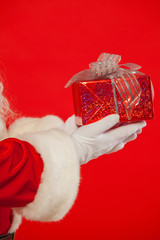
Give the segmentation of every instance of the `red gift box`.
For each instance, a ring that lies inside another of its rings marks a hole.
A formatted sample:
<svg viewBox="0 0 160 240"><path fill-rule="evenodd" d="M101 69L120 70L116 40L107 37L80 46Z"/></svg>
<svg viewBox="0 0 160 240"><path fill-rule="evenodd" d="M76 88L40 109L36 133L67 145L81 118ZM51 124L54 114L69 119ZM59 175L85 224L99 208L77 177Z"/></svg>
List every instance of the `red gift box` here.
<svg viewBox="0 0 160 240"><path fill-rule="evenodd" d="M141 93L139 103L135 106L134 106L132 110L130 119L128 119L125 108L118 90L113 88L112 79L102 79L90 81L79 81L75 82L72 86L74 105L76 120L77 125L83 125L91 123L97 121L110 114L118 113L120 116L120 122L135 121L146 120L153 119L154 116L153 111L152 94L150 76L148 75L141 75L136 77L140 85L141 89ZM116 110L116 103L118 108L118 111ZM115 96L117 102L115 103ZM114 95L114 90L116 95Z"/></svg>
<svg viewBox="0 0 160 240"><path fill-rule="evenodd" d="M123 64L119 65L120 60L122 56L111 54L102 53L96 62L89 64L90 69L87 69L73 76L71 80L67 83L66 87L72 84L74 107L77 125L83 125L87 124L92 123L101 119L110 114L114 114L116 113L120 115L120 122L136 121L154 119L152 96L152 84L149 75L146 75L136 70L141 68L139 65L132 63Z"/></svg>

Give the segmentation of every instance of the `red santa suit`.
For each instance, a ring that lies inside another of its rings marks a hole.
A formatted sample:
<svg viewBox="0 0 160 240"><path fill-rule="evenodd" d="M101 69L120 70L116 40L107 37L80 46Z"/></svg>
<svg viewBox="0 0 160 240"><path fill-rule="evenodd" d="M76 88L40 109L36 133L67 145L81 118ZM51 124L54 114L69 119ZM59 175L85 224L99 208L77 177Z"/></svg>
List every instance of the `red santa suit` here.
<svg viewBox="0 0 160 240"><path fill-rule="evenodd" d="M0 142L0 225L0 235L15 232L21 222L21 218L24 217L27 219L39 221L57 221L64 217L73 204L77 194L79 183L79 172L80 166L74 144L70 136L62 130L60 128L63 124L62 120L55 116L47 116L43 118L22 118L15 121L9 128L7 136L8 137Z"/></svg>

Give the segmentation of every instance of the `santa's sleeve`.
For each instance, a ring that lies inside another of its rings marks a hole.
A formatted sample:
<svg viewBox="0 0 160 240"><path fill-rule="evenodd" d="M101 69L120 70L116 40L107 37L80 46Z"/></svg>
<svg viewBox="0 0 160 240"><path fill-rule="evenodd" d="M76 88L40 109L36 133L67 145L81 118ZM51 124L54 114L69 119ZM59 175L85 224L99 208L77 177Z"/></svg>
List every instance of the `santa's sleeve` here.
<svg viewBox="0 0 160 240"><path fill-rule="evenodd" d="M77 195L79 183L79 175L80 166L74 144L70 136L62 130L57 128L48 129L48 130L42 128L41 131L35 132L26 133L19 135L16 130L18 125L14 124L16 125L15 131L17 135L16 138L22 141L26 142L32 146L40 156L43 162L44 167L40 179L40 183L37 191L32 201L24 206L16 207L14 208L15 212L21 215L27 219L39 221L55 221L59 220L64 217L69 210L72 206L74 202ZM12 127L12 134L14 131L14 127Z"/></svg>
<svg viewBox="0 0 160 240"><path fill-rule="evenodd" d="M8 231L8 233L13 233L19 226L21 222L21 215L16 213L13 209L11 212L11 208L16 207L23 207L30 203L30 202L34 201L35 196L41 180L41 173L42 175L44 165L41 156L37 152L32 145L25 141L22 141L18 139L12 138L8 138L0 142L0 233Z"/></svg>
<svg viewBox="0 0 160 240"><path fill-rule="evenodd" d="M36 151L32 145L27 142L18 139L12 138L8 138L0 142L0 207L22 207L33 201L40 183L41 179L41 175L43 171L43 162L40 156Z"/></svg>

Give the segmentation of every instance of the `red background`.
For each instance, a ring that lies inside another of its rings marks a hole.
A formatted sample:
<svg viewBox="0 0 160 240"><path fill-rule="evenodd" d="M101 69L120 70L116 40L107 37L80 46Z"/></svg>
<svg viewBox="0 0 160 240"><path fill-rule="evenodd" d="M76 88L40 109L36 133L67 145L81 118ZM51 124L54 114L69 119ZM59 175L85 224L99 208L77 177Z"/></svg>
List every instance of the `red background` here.
<svg viewBox="0 0 160 240"><path fill-rule="evenodd" d="M148 125L136 141L129 143L121 152L101 157L82 167L81 172L81 182L78 197L71 211L62 221L55 223L39 223L24 221L16 235L16 240L39 239L78 239L88 240L93 239L122 240L160 240L160 184L159 139L160 132L159 121L159 78L160 36L159 32L160 24L159 11L160 7L159 0L112 1L102 0L83 0L79 1L67 0L52 1L38 0L24 0L20 1L14 0L0 0L0 65L1 71L5 72L6 80L5 87L11 103L18 112L28 116L40 116L53 113L64 119L72 115L73 110L71 89L64 89L65 84L73 74L87 68L89 63L96 60L99 54L103 52L113 53L122 55L122 63L134 62L143 66L143 72L151 74L155 90L155 120L148 121Z"/></svg>

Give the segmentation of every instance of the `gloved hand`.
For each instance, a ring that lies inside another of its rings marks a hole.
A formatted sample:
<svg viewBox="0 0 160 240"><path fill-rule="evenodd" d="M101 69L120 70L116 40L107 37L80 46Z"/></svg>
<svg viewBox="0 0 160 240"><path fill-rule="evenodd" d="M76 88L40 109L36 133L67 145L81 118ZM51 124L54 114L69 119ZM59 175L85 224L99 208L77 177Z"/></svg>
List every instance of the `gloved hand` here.
<svg viewBox="0 0 160 240"><path fill-rule="evenodd" d="M79 156L80 164L84 164L91 160L96 158L104 154L112 153L122 149L127 142L134 140L137 136L137 134L141 132L143 127L147 125L145 121L135 123L131 123L117 127L113 128L119 121L119 115L113 114L104 118L97 122L87 125L78 128L75 123L75 116L70 117L63 125L61 128L69 134L71 135L77 151Z"/></svg>

